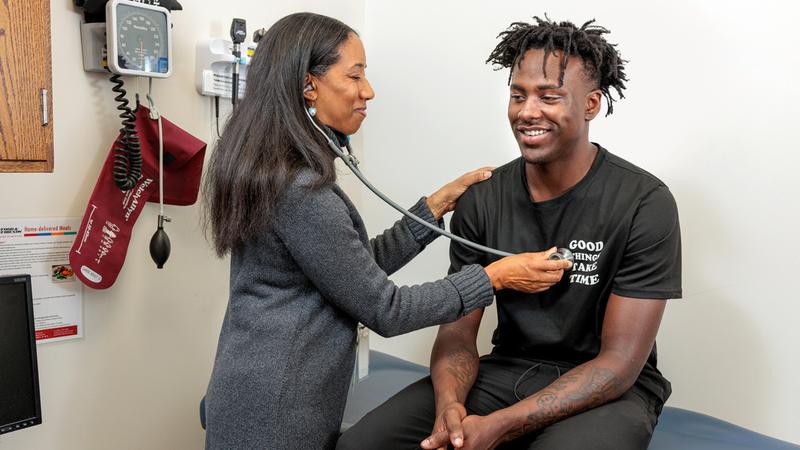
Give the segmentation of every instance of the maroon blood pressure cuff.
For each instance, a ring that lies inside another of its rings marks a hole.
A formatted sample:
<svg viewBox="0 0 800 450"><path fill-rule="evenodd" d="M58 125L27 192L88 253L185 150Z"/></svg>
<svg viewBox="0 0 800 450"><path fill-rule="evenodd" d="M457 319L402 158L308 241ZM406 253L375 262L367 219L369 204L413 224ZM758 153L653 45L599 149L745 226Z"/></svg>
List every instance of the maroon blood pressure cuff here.
<svg viewBox="0 0 800 450"><path fill-rule="evenodd" d="M124 263L133 226L148 201L159 202L158 175L159 164L158 159L159 146L158 121L149 118L149 110L140 105L136 112L136 128L140 138L142 153L142 175L132 190L122 192L114 182L112 171L115 153L113 144L102 169L88 204L76 239L70 252L70 262L76 275L85 285L97 289L104 289L113 285ZM197 200L206 144L162 117L164 148L164 203L174 205L191 205Z"/></svg>

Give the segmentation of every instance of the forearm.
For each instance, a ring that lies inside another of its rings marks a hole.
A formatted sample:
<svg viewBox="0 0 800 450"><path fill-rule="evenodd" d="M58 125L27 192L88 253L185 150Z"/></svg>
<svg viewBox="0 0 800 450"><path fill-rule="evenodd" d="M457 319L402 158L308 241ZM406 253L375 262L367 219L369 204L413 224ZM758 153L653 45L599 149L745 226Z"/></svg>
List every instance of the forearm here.
<svg viewBox="0 0 800 450"><path fill-rule="evenodd" d="M477 265L470 265L444 279L412 286L397 287L383 275L374 274L375 281L369 281L370 275L362 273L355 278L359 279L359 295L356 299L352 296L338 299L344 311L384 337L390 337L438 324L456 321L460 316L488 306L493 301L493 292L488 278L481 267ZM351 289L343 289L341 293L346 294ZM359 267L354 264L345 267ZM346 286L354 285L348 282Z"/></svg>
<svg viewBox="0 0 800 450"><path fill-rule="evenodd" d="M438 338L434 345L431 357L431 375L435 396L437 415L440 409L454 402L463 404L477 376L479 364L477 349L474 343L460 342L446 342Z"/></svg>
<svg viewBox="0 0 800 450"><path fill-rule="evenodd" d="M505 440L510 440L545 427L553 423L606 403L619 397L631 387L636 378L630 366L618 358L598 356L594 359L571 370L545 388L514 405L498 412L497 419L504 423L506 432Z"/></svg>
<svg viewBox="0 0 800 450"><path fill-rule="evenodd" d="M386 273L390 275L400 269L424 249L426 245L433 241L439 235L405 216L381 234L370 239L371 250L376 262ZM434 226L443 226L426 205L424 197L408 210Z"/></svg>

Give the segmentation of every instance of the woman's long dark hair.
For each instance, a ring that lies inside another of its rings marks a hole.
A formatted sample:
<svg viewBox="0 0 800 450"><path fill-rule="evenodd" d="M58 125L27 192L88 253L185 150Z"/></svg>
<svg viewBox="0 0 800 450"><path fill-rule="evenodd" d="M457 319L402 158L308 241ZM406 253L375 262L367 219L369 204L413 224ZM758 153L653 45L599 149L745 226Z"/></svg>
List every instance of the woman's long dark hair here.
<svg viewBox="0 0 800 450"><path fill-rule="evenodd" d="M209 161L204 180L203 211L205 230L210 232L213 247L219 256L223 256L267 225L273 216L281 194L302 168L309 168L319 175L312 189L335 181L334 156L305 115L304 82L307 74L322 76L339 58L339 46L355 31L336 19L312 13L298 13L284 17L272 26L260 41L248 71L245 96L234 110Z"/></svg>

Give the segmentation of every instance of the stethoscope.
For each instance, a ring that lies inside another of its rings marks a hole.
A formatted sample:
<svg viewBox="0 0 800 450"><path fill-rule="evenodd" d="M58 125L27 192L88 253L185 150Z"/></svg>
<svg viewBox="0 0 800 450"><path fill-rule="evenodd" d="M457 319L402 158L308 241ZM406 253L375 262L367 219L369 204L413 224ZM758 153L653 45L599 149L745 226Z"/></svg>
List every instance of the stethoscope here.
<svg viewBox="0 0 800 450"><path fill-rule="evenodd" d="M436 226L421 218L407 210L392 200L368 181L358 167L359 162L353 154L349 141L346 142L345 146L347 153L345 153L317 123L310 114L306 108L303 108L306 115L314 127L325 139L328 146L347 166L365 186L386 203L410 219L416 222L438 234L442 235L452 240L484 252L496 255L501 257L512 256L513 254L482 245L463 238ZM556 252L550 255L547 259L556 260L569 260L572 264L569 271L574 263L574 256L570 250L565 248L558 248Z"/></svg>

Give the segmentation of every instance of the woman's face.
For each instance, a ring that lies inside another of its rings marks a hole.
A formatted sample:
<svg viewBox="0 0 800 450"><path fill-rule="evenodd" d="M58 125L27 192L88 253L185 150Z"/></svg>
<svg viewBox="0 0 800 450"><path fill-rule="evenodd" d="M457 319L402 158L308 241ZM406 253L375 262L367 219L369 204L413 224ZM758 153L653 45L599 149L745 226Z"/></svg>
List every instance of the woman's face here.
<svg viewBox="0 0 800 450"><path fill-rule="evenodd" d="M306 85L310 83L313 89L304 91L304 96L309 105L317 109L317 117L321 122L338 130L348 135L355 133L360 127L362 122L366 116L367 107L366 102L374 97L374 92L365 75L366 59L364 48L359 37L351 33L347 40L342 43L339 48L340 57L337 63L329 67L327 72L321 78L309 74Z"/></svg>

